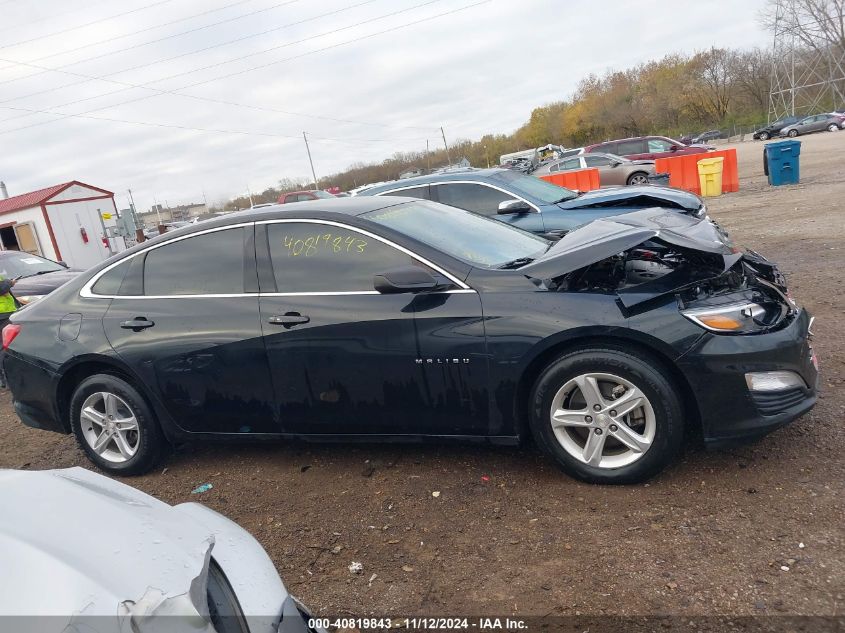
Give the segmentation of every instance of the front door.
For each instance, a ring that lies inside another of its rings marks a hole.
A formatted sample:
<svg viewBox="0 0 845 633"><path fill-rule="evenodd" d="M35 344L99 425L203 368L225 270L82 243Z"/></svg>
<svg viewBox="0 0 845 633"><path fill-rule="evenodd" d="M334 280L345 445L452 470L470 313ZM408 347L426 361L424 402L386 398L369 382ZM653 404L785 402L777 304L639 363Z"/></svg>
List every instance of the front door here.
<svg viewBox="0 0 845 633"><path fill-rule="evenodd" d="M260 224L256 233L261 289L260 312L281 427L287 433L310 435L355 435L464 434L485 432L487 378L480 302L477 295L458 282L376 235L336 222L309 220L281 221ZM455 292L420 294L382 294L374 290L373 276L381 272L411 265L426 267Z"/></svg>
<svg viewBox="0 0 845 633"><path fill-rule="evenodd" d="M541 233L545 230L542 215L538 212L499 214L498 207L500 203L510 200L518 199L523 200L519 196L484 183L450 182L431 184L432 199L447 205L459 208L503 222L531 232Z"/></svg>
<svg viewBox="0 0 845 633"><path fill-rule="evenodd" d="M127 262L125 275L101 292L114 297L103 321L105 332L114 350L140 379L149 386L178 427L191 432L226 433L275 433L279 430L275 419L273 393L259 322L259 303L253 241L254 225L249 224L178 239L140 254ZM99 290L100 282L92 288L95 295Z"/></svg>

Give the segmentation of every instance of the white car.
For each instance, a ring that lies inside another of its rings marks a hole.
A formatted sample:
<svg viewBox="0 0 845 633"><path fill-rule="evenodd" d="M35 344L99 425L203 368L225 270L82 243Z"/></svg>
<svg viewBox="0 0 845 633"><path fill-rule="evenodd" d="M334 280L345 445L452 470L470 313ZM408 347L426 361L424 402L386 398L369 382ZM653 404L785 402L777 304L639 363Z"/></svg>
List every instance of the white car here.
<svg viewBox="0 0 845 633"><path fill-rule="evenodd" d="M272 633L309 631L307 611L287 592L266 552L250 534L215 511L194 502L171 506L126 485L81 468L39 471L0 470L0 570L0 618L2 629L24 633L143 633L154 631L205 633Z"/></svg>

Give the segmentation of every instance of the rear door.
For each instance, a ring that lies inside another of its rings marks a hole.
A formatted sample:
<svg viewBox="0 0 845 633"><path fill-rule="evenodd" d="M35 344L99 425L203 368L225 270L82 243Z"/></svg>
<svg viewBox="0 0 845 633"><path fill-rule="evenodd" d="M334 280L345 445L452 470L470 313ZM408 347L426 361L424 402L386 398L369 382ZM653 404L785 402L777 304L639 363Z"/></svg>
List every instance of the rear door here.
<svg viewBox="0 0 845 633"><path fill-rule="evenodd" d="M454 277L374 234L337 222L314 220L278 220L257 225L258 257L262 292L260 302L261 324L276 396L278 414L284 432L305 435L338 435L481 434L487 432L487 367L479 296ZM410 266L424 267L448 287L442 292L419 294L382 294L374 290L373 276L386 270Z"/></svg>
<svg viewBox="0 0 845 633"><path fill-rule="evenodd" d="M609 152L631 159L639 159L650 158L645 139L632 139L634 140L619 141L617 144L617 152Z"/></svg>
<svg viewBox="0 0 845 633"><path fill-rule="evenodd" d="M106 335L114 350L138 378L151 388L176 425L189 432L232 433L273 433L278 431L273 410L273 394L260 326L254 248L254 225L248 224L214 229L176 239L143 251L130 260L126 274L117 290L113 287L101 292L114 296L103 320Z"/></svg>

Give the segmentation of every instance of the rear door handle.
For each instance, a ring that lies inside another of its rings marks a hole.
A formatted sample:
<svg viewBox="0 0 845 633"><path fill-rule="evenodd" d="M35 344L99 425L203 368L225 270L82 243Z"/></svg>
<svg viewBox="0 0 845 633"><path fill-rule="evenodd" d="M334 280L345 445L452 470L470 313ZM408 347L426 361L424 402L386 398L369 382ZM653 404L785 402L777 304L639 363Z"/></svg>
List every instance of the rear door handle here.
<svg viewBox="0 0 845 633"><path fill-rule="evenodd" d="M130 329L136 332L140 331L147 328L153 327L155 324L154 322L149 320L145 317L137 317L131 320L122 322L120 327L124 329Z"/></svg>
<svg viewBox="0 0 845 633"><path fill-rule="evenodd" d="M298 313L287 313L283 315L274 315L268 318L268 323L275 325L281 325L286 328L290 328L300 324L304 324L310 322L310 317L302 315Z"/></svg>

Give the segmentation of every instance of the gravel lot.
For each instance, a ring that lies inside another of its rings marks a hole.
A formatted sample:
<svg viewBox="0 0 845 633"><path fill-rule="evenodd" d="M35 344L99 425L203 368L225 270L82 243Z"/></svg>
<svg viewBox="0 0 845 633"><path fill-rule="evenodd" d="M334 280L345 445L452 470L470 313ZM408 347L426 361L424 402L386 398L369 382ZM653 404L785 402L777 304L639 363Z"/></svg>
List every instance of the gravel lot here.
<svg viewBox="0 0 845 633"><path fill-rule="evenodd" d="M842 615L845 598L845 512L843 508L845 437L845 338L842 327L845 253L845 133L823 133L803 138L802 185L770 189L762 173L762 143L746 142L738 146L742 190L710 201L711 214L740 242L781 263L795 297L817 316L815 344L822 366L822 394L812 414L752 445L712 453L691 447L677 464L648 484L634 487L596 487L570 480L530 445L520 449L455 446L278 445L184 447L154 474L126 481L167 502L201 501L249 529L265 547L291 590L320 615L533 615L612 614L757 615L761 614ZM39 469L74 466L91 467L72 438L28 429L15 418L7 391L0 394L0 467ZM192 496L189 491L206 481L214 484L212 491ZM363 574L353 576L347 568L353 560L363 564Z"/></svg>

